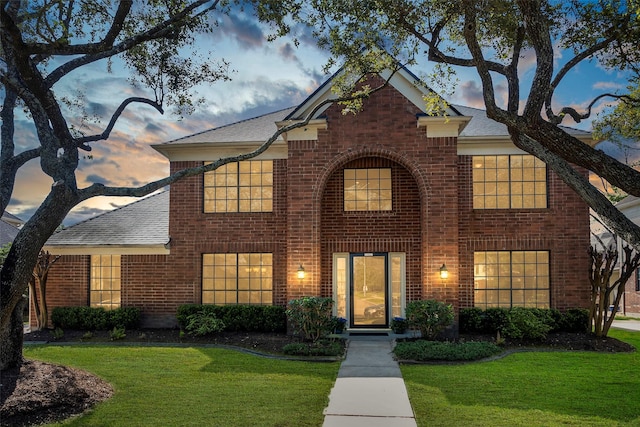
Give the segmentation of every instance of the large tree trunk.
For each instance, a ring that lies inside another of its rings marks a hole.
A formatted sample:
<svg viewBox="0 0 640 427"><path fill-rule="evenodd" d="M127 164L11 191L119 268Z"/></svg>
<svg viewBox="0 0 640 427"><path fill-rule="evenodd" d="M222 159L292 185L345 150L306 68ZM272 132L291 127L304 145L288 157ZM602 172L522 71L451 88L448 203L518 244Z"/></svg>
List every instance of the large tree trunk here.
<svg viewBox="0 0 640 427"><path fill-rule="evenodd" d="M51 192L35 213L19 232L11 247L0 273L0 341L2 349L0 353L0 371L19 365L22 361L23 329L22 313L23 307L23 295L31 278L41 249L48 238L62 222L69 210L77 204L79 200L75 191L63 185L53 186Z"/></svg>
<svg viewBox="0 0 640 427"><path fill-rule="evenodd" d="M23 305L23 301L20 301L12 312L8 324L4 327L0 328L0 358L2 370L17 366L22 363L23 329L24 328L22 315Z"/></svg>

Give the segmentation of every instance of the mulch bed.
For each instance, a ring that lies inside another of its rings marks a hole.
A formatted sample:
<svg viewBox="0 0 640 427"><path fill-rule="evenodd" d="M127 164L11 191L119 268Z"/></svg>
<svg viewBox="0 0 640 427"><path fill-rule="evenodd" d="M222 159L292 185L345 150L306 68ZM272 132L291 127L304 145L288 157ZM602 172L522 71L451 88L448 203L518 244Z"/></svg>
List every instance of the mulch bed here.
<svg viewBox="0 0 640 427"><path fill-rule="evenodd" d="M81 413L112 396L113 390L110 385L92 374L79 370L36 361L26 361L20 368L2 372L2 383L0 389L0 426L26 426L62 420ZM127 331L125 339L115 342L140 343L149 343L192 344L199 345L210 344L241 347L253 351L274 354L281 354L283 345L293 342L299 342L297 338L285 334L253 333L223 333L215 337L192 337L188 335L181 335L178 329L142 329L133 331ZM533 348L610 352L627 352L636 350L633 346L613 338L599 338L586 334L557 333L549 335L545 342L514 342L506 344L508 349L529 349ZM65 331L62 338L55 340L51 331L38 331L25 335L25 341L56 342L110 342L109 332L94 332L90 337L83 331ZM460 340L492 339L492 337L461 335Z"/></svg>

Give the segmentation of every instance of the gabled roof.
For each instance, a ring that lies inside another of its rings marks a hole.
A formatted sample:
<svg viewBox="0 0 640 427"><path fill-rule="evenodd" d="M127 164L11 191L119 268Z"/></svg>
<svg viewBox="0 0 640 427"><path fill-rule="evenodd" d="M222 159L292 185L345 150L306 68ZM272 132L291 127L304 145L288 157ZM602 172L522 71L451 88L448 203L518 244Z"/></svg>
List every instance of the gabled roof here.
<svg viewBox="0 0 640 427"><path fill-rule="evenodd" d="M16 216L10 213L5 211L2 215L2 221L3 221L14 226L19 227L25 224L25 221L22 220Z"/></svg>
<svg viewBox="0 0 640 427"><path fill-rule="evenodd" d="M426 114L426 106L423 98L428 95L435 93L423 83L416 75L411 72L407 68L403 67L392 73L390 70L385 70L379 73L380 77L388 81L389 85L393 87L401 93L409 100L420 110ZM333 82L338 76L344 75L345 71L342 68L326 81L293 111L287 116L285 120L300 120L306 118L317 105L322 102L329 99L335 99L336 97L332 90ZM328 103L312 115L311 119L316 119L322 116L323 112L332 104ZM445 113L449 116L460 116L460 113L449 107Z"/></svg>
<svg viewBox="0 0 640 427"><path fill-rule="evenodd" d="M99 248L103 249L128 247L141 249L138 253L149 253L144 248L153 248L164 252L169 241L168 231L169 227L169 190L159 193L97 216L60 231L51 236L44 247L55 253L61 253L61 249L69 249L63 253L72 253L71 248Z"/></svg>
<svg viewBox="0 0 640 427"><path fill-rule="evenodd" d="M3 246L9 243L13 242L19 231L19 229L13 225L7 222L6 223L4 219L0 221L0 246Z"/></svg>
<svg viewBox="0 0 640 427"><path fill-rule="evenodd" d="M335 99L335 95L331 91L333 79L343 70L340 70L325 82L304 101L300 105L281 110L211 129L164 143L151 146L167 156L167 150L180 147L195 146L214 143L218 145L227 145L232 146L245 144L261 144L273 135L278 128L275 124L279 122L301 120L307 116L317 104L327 99ZM454 104L450 104L446 112L447 117L471 118L461 126L459 141L488 139L501 140L510 140L506 125L488 118L485 110ZM426 114L424 96L433 92L418 77L405 68L401 68L390 78L389 83L411 101L422 111ZM591 133L582 130L561 126L569 134L586 141L591 139ZM317 111L311 119L319 119L330 104ZM390 72L380 74L384 78L389 78ZM276 141L283 141L282 136Z"/></svg>
<svg viewBox="0 0 640 427"><path fill-rule="evenodd" d="M211 129L181 138L163 143L153 145L154 148L160 149L164 146L173 145L197 144L211 142L233 143L236 142L263 142L273 135L277 130L276 122L281 121L293 111L294 107L285 109L248 119Z"/></svg>

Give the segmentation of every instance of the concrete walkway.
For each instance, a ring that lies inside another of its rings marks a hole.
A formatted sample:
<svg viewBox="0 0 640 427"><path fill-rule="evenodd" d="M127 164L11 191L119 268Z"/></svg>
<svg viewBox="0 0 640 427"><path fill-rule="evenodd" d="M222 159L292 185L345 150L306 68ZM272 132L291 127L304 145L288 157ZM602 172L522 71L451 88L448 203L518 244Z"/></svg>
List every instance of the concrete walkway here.
<svg viewBox="0 0 640 427"><path fill-rule="evenodd" d="M614 320L612 323L612 327L619 329L621 329L633 331L640 331L640 320Z"/></svg>
<svg viewBox="0 0 640 427"><path fill-rule="evenodd" d="M415 427L416 423L398 363L393 359L391 352L396 341L390 336L364 336L358 337L350 336L348 342L347 355L340 368L336 382L330 394L328 407L324 410L325 418L323 427Z"/></svg>

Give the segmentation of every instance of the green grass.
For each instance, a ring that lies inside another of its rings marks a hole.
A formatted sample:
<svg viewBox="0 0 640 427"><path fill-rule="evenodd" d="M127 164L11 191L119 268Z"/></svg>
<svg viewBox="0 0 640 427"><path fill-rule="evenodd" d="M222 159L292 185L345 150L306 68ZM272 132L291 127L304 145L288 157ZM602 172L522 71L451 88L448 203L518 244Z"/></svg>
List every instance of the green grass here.
<svg viewBox="0 0 640 427"><path fill-rule="evenodd" d="M640 426L640 352L609 354L589 352L533 352L514 354L493 362L458 365L407 365L401 367L413 409L414 409L418 426ZM640 350L640 332L613 330L609 335L630 343Z"/></svg>
<svg viewBox="0 0 640 427"><path fill-rule="evenodd" d="M323 409L327 406L329 393L337 375L339 363L310 363L268 359L229 350L213 348L191 348L116 346L78 346L28 346L24 352L26 357L80 368L98 375L112 384L116 391L111 399L99 405L89 414L69 421L63 425L80 426L303 426L320 426L323 422Z"/></svg>

